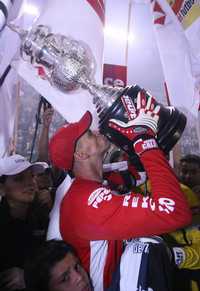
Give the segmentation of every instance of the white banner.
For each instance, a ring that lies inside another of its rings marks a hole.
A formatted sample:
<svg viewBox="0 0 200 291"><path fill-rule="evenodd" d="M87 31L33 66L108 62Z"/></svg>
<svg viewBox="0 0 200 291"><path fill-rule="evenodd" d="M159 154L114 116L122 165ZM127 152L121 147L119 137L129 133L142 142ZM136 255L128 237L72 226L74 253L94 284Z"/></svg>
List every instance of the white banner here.
<svg viewBox="0 0 200 291"><path fill-rule="evenodd" d="M18 79L15 71L11 69L11 70L7 76L7 77L2 86L0 89L0 96L1 94L0 103L0 157L3 157L9 155L14 149L14 143L15 145L14 136L14 132L16 115L17 107L18 89L17 86Z"/></svg>
<svg viewBox="0 0 200 291"><path fill-rule="evenodd" d="M48 25L52 29L52 33L57 33L72 37L73 39L84 41L90 48L96 60L96 71L95 78L98 83L102 83L102 63L103 41L103 24L101 19L95 9L95 5L90 5L89 2L80 0L69 1L63 0L58 0L56 1L48 1L46 5L43 13L39 18L35 25L39 24ZM64 94L57 89L52 87L47 80L43 80L39 75L38 70L22 60L19 61L17 70L21 76L23 78L43 96L47 99L58 112L68 121L74 121L80 118L86 110L90 110L92 114L96 115L96 111L93 105L91 96L88 91L81 89L69 94ZM97 1L97 7L99 1Z"/></svg>
<svg viewBox="0 0 200 291"><path fill-rule="evenodd" d="M19 47L19 38L17 34L13 32L6 26L5 26L3 30L0 34L0 77L3 75L7 67L8 67L17 51ZM14 21L17 17L20 12L20 8L22 4L22 0L15 0L15 1L14 5L10 8L8 16L8 22L10 21ZM20 17L20 24L21 26L23 21Z"/></svg>
<svg viewBox="0 0 200 291"><path fill-rule="evenodd" d="M30 27L37 18L41 12L46 0L43 0L42 4L36 4L34 0L15 0L9 11L8 15L7 24L11 23L24 29L29 29ZM3 30L0 34L0 78L5 71L7 67L12 61L13 59L18 57L19 55L20 41L19 37L15 32L11 31L9 27L5 26Z"/></svg>
<svg viewBox="0 0 200 291"><path fill-rule="evenodd" d="M178 107L184 107L197 117L199 102L199 89L197 85L198 82L197 77L198 67L197 65L198 61L196 61L196 73L194 73L194 67L193 65L195 61L194 52L191 48L181 23L169 5L166 0L155 0L151 2L154 21L154 26L163 69L164 75L168 90L170 101L171 104Z"/></svg>

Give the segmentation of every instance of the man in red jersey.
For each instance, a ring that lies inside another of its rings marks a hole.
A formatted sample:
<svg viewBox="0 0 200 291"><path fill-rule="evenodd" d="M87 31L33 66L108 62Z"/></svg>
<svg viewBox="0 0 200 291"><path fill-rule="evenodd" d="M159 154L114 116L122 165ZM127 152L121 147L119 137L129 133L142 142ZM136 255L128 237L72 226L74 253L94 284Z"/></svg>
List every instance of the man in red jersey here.
<svg viewBox="0 0 200 291"><path fill-rule="evenodd" d="M155 106L155 99L149 97L148 102L140 92L137 98L137 117L127 123L116 120L110 120L109 126L122 135L127 137L133 142L133 150L139 157L152 184L152 196L145 197L140 194L133 192L129 195L122 196L118 195L103 185L103 160L110 145L108 140L100 134L89 129L92 121L91 113L86 112L79 122L69 124L59 129L50 142L50 156L54 165L65 170L72 170L75 178L62 201L60 212L60 229L63 239L75 247L85 268L89 271L95 291L101 291L108 287L112 276L123 250L123 240L139 237L166 233L190 223L191 215L186 201L181 191L177 180L164 155L158 147L155 139L159 117L160 106Z"/></svg>

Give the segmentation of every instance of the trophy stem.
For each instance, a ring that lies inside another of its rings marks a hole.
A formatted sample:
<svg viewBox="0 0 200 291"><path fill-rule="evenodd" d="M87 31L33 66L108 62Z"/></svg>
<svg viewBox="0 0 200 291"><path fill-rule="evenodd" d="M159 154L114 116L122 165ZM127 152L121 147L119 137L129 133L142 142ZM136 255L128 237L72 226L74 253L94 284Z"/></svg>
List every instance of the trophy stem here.
<svg viewBox="0 0 200 291"><path fill-rule="evenodd" d="M95 105L97 112L98 116L101 117L104 113L115 101L119 96L121 96L124 90L124 88L119 88L115 87L115 88L109 86L101 85L97 85L96 83L92 83L89 79L85 80L84 81L84 85L82 85L82 87L87 89L93 97L93 104Z"/></svg>
<svg viewBox="0 0 200 291"><path fill-rule="evenodd" d="M11 23L7 23L7 27L11 28L9 29L11 30L19 35L20 39L24 39L28 33L29 32L25 30L20 28L19 26L15 25L14 24L10 22Z"/></svg>

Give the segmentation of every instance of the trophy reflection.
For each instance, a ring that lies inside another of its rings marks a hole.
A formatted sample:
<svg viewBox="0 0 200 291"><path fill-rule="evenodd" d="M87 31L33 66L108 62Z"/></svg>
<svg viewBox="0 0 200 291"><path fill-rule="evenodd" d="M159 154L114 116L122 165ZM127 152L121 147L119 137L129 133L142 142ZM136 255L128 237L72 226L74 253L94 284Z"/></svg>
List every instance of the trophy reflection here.
<svg viewBox="0 0 200 291"><path fill-rule="evenodd" d="M149 93L137 85L129 86L125 88L113 87L96 84L94 79L95 67L95 59L88 45L82 41L78 41L70 37L59 34L54 34L48 26L39 25L29 31L18 30L15 26L10 29L17 31L21 38L21 55L24 60L34 65L39 65L43 67L47 78L51 85L66 93L82 88L88 90L93 97L93 102L96 108L99 119L99 131L106 136L115 144L127 152L130 158L137 159L133 151L132 143L127 139L118 134L108 126L109 119L114 118L126 122L135 118L137 114L136 109L136 102L138 91L144 90L146 98L151 97ZM161 107L158 128L157 141L160 148L166 153L170 151L179 139L186 125L186 116L176 108L172 107L164 106L160 104ZM128 107L130 112L126 111ZM66 98L70 98L68 95Z"/></svg>

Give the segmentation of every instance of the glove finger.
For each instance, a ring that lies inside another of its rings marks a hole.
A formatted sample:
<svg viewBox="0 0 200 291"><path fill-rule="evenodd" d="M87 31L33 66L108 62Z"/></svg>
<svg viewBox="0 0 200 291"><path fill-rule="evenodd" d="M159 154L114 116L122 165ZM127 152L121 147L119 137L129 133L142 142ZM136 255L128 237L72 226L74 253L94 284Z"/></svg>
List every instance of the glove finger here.
<svg viewBox="0 0 200 291"><path fill-rule="evenodd" d="M153 111L155 106L155 100L151 95L148 99L147 104L145 110L148 110Z"/></svg>
<svg viewBox="0 0 200 291"><path fill-rule="evenodd" d="M143 108L143 110L146 106L146 95L144 90L141 90L137 95L137 110L139 110Z"/></svg>
<svg viewBox="0 0 200 291"><path fill-rule="evenodd" d="M137 95L137 110L140 110L141 108L141 90Z"/></svg>
<svg viewBox="0 0 200 291"><path fill-rule="evenodd" d="M155 115L159 115L160 109L161 108L160 105L158 105L154 108L153 112Z"/></svg>

